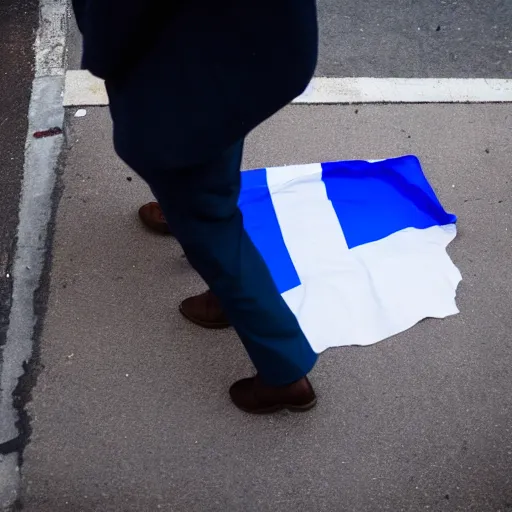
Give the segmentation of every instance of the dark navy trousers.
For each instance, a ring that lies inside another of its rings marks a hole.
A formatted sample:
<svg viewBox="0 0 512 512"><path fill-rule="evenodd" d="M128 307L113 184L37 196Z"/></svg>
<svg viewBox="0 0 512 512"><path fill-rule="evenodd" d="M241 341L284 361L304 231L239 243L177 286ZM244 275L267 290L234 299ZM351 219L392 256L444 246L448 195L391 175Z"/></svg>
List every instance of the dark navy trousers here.
<svg viewBox="0 0 512 512"><path fill-rule="evenodd" d="M148 184L162 208L167 220L189 261L220 301L228 318L236 330L261 378L268 384L277 386L291 383L305 376L313 367L317 358L301 330L295 317L281 297L261 256L244 229L242 215L238 205L241 183L241 165L244 140L241 140L209 162L180 168L138 171Z"/></svg>

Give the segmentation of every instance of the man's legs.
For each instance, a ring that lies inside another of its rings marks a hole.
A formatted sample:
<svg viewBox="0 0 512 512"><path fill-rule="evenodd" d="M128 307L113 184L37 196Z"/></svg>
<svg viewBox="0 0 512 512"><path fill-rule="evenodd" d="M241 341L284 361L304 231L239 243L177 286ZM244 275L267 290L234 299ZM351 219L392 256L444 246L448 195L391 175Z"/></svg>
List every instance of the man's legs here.
<svg viewBox="0 0 512 512"><path fill-rule="evenodd" d="M160 204L171 229L182 246L190 263L203 278L222 305L227 316L239 335L263 382L269 386L284 386L302 379L312 368L318 358L303 335L296 319L278 292L263 259L244 230L242 216L238 206L241 179L240 172L243 145L241 141L210 162L185 168L147 172L142 177L147 181Z"/></svg>

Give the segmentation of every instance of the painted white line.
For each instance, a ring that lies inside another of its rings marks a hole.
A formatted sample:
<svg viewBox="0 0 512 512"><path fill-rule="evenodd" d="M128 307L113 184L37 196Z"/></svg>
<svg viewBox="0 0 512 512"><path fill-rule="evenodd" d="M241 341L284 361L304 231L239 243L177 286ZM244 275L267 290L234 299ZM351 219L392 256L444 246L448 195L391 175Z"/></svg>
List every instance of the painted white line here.
<svg viewBox="0 0 512 512"><path fill-rule="evenodd" d="M381 103L487 103L512 102L512 79L469 79L445 78L441 79L425 78L337 78L315 77L303 94L294 100L294 104L332 104ZM75 70L66 72L64 106L102 106L109 104L103 81L94 77L88 71Z"/></svg>
<svg viewBox="0 0 512 512"><path fill-rule="evenodd" d="M63 141L63 134L56 129L46 137L34 138L33 133L38 131L47 132L55 128L63 129L64 115L62 96L64 81L64 47L67 19L67 0L41 0L39 25L35 45L35 71L28 115L28 131L25 148L24 170L19 210L19 220L12 274L12 298L6 342L2 349L2 365L0 379L0 442L14 441L20 433L16 424L20 419L13 403L13 395L20 378L25 372L25 365L31 360L33 351L34 329L38 320L35 310L35 295L39 287L44 265L47 248L48 227L52 213L52 199L56 178L57 163ZM12 507L19 495L20 483L20 472L17 466L18 453L11 453L7 458L0 458L0 509Z"/></svg>
<svg viewBox="0 0 512 512"><path fill-rule="evenodd" d="M460 79L452 78L444 79L422 78L326 78L318 77L313 79L306 91L294 101L294 103L305 104L403 103L463 103L512 102L512 79Z"/></svg>
<svg viewBox="0 0 512 512"><path fill-rule="evenodd" d="M102 80L95 77L87 71L83 70L70 70L66 72L63 104L65 107L78 106L103 106L108 105L108 98L104 84Z"/></svg>

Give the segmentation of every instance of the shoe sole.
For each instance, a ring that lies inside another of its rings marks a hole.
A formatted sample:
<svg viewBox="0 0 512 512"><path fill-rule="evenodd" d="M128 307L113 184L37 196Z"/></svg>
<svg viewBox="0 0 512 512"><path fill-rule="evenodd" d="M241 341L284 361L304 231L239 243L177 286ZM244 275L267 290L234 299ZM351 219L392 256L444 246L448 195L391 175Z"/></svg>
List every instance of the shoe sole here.
<svg viewBox="0 0 512 512"><path fill-rule="evenodd" d="M229 323L209 322L194 318L187 314L184 310L180 304L179 310L182 315L188 320L194 324L206 329L215 330L227 329L232 326Z"/></svg>
<svg viewBox="0 0 512 512"><path fill-rule="evenodd" d="M138 217L144 227L149 231L156 234L167 236L174 236L170 229L168 225L163 223L154 223L150 220L147 220L139 211Z"/></svg>
<svg viewBox="0 0 512 512"><path fill-rule="evenodd" d="M152 225L148 223L141 219L141 221L144 227L150 232L154 234L158 234L159 235L172 237L173 233L166 227L157 225Z"/></svg>
<svg viewBox="0 0 512 512"><path fill-rule="evenodd" d="M280 404L271 407L260 409L255 410L251 410L235 405L241 410L247 413L261 415L275 413L283 410L287 410L293 413L298 412L296 413L306 412L310 410L316 406L317 402L317 398L316 398L307 404L302 405Z"/></svg>

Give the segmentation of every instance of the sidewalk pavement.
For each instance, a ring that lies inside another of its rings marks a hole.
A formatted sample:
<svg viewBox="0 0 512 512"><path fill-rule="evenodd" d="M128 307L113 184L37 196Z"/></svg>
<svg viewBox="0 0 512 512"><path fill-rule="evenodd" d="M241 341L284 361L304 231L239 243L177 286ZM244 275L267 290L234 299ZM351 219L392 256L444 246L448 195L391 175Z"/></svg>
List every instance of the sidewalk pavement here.
<svg viewBox="0 0 512 512"><path fill-rule="evenodd" d="M54 241L49 305L41 342L42 370L30 405L33 433L23 464L25 510L29 512L150 512L159 510L183 512L394 511L512 511L512 264L512 175L512 105L462 105L382 106L292 106L258 129L247 142L245 168L340 159L374 159L413 153L419 156L445 207L459 215L459 236L448 249L464 277L457 300L462 314L445 320L427 320L404 334L371 347L335 349L323 354L311 378L320 396L318 408L304 415L247 416L230 405L227 390L232 381L251 374L251 367L233 331L207 332L188 323L177 312L178 301L205 288L174 241L146 232L135 217L138 206L151 197L145 185L113 155L108 109L89 109L86 118L69 117L69 147Z"/></svg>

